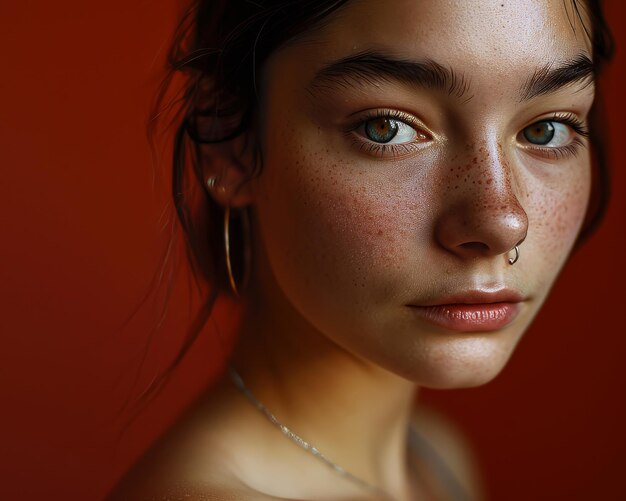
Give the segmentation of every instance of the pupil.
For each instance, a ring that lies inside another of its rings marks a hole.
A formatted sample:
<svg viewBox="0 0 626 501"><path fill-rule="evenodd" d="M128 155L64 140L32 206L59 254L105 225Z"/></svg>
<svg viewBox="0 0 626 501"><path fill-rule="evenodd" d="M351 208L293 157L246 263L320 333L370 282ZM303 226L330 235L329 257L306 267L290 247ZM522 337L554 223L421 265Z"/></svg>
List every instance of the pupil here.
<svg viewBox="0 0 626 501"><path fill-rule="evenodd" d="M379 119L368 121L365 127L365 131L369 139L381 143L388 143L397 133L399 125L393 120L385 118L383 119Z"/></svg>
<svg viewBox="0 0 626 501"><path fill-rule="evenodd" d="M554 136L555 131L554 127L551 122L540 122L532 125L524 129L524 135L526 139L530 142L534 144L544 145L550 142Z"/></svg>

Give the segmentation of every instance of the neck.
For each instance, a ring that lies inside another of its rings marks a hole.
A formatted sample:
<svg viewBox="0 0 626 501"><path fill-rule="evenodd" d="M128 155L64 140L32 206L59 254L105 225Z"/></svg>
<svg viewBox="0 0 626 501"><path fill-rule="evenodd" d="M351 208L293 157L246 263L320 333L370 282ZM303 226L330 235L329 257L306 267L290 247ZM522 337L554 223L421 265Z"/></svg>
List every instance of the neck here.
<svg viewBox="0 0 626 501"><path fill-rule="evenodd" d="M405 498L409 483L407 465L407 437L415 396L416 385L349 353L317 330L294 310L274 284L275 289L248 293L245 313L232 363L256 398L280 421L334 462L368 483L381 487L398 499ZM288 438L273 434L272 447L278 447L292 455L310 456L306 451L294 449ZM273 283L265 277L260 283Z"/></svg>

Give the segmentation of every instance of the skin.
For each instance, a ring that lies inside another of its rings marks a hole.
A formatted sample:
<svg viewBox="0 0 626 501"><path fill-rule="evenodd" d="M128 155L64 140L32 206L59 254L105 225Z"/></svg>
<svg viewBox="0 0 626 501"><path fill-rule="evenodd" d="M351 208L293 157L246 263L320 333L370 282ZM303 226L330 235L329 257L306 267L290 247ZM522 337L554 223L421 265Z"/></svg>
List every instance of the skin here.
<svg viewBox="0 0 626 501"><path fill-rule="evenodd" d="M245 138L207 147L206 174L220 176L212 194L219 203L233 207L251 206L254 257L251 283L242 298L245 315L232 361L253 393L287 425L349 471L402 500L423 499L426 481L415 474L421 467L407 456L406 435L409 423L416 424L450 464L474 499L480 496L465 448L448 425L413 408L418 387L457 388L485 384L500 372L545 299L570 252L583 221L590 190L590 162L587 139L580 137L577 152L556 157L524 140L523 129L554 113L571 113L583 123L593 101L593 86L573 85L527 101L520 100L520 86L548 62L558 64L592 51L580 25L574 31L561 0L395 1L391 10L386 2L359 0L334 13L323 27L275 52L262 71L259 126L249 133L260 144L264 162L261 175L249 180L253 152L241 149ZM240 489L242 498L366 499L367 492L345 480L285 438L224 378L155 450L123 489L144 489L157 474L165 482L204 485L205 492ZM406 60L434 60L462 75L469 87L464 97L394 81L355 81L310 87L317 72L328 63L373 48ZM472 290L496 290L506 287L522 295L518 316L504 328L489 332L459 332L437 326L412 311L409 304L429 304L450 294ZM400 110L418 133L410 146L382 154L353 122L365 110ZM507 262L511 249L522 240L520 260L512 267ZM566 126L567 143L578 135Z"/></svg>

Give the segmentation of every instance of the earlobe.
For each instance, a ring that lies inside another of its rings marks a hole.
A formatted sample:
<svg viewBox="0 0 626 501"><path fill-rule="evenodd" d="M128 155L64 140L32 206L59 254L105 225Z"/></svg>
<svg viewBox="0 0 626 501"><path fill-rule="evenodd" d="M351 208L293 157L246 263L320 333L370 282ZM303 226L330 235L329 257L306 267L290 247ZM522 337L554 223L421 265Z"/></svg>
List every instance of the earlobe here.
<svg viewBox="0 0 626 501"><path fill-rule="evenodd" d="M239 136L231 140L218 143L202 144L200 148L206 189L216 202L225 207L241 207L252 204L254 199L252 185L256 164L255 147L243 137Z"/></svg>

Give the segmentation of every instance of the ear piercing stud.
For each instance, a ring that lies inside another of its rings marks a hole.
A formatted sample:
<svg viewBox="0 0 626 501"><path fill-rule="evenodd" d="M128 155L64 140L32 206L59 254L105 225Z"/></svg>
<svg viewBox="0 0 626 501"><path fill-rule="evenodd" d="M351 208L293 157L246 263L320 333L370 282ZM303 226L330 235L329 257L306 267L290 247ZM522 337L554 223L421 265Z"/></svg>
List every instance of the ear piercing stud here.
<svg viewBox="0 0 626 501"><path fill-rule="evenodd" d="M209 191L213 191L218 185L218 177L216 176L211 176L206 180L206 184ZM222 185L219 186L219 191L223 193L226 192L226 188Z"/></svg>

